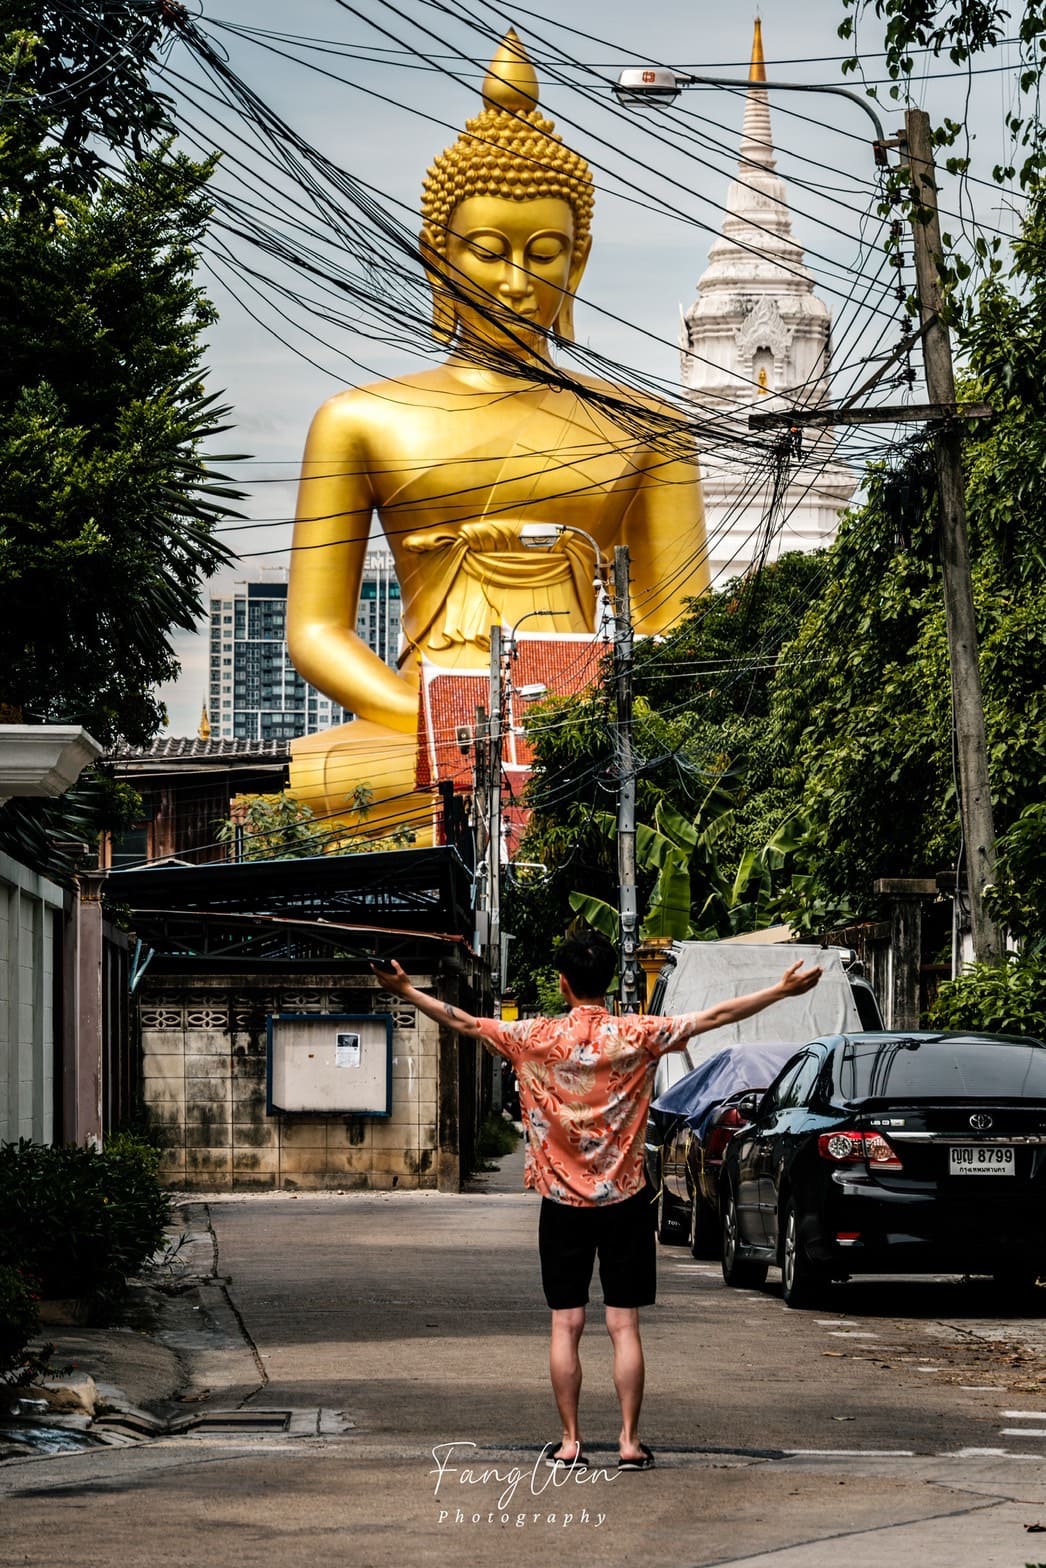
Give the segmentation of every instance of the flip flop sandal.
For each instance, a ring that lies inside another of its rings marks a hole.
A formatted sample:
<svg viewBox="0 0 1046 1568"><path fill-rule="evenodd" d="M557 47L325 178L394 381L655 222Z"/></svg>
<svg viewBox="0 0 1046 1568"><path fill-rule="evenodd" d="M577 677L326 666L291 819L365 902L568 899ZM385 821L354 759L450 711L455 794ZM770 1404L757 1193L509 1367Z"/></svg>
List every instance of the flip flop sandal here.
<svg viewBox="0 0 1046 1568"><path fill-rule="evenodd" d="M620 1458L617 1467L618 1471L639 1471L648 1470L654 1467L655 1461L652 1451L643 1444L639 1444L641 1457L635 1458Z"/></svg>
<svg viewBox="0 0 1046 1568"><path fill-rule="evenodd" d="M586 1455L579 1449L578 1453L570 1458L546 1451L545 1460L550 1466L568 1468L575 1466L582 1466L589 1467L589 1461ZM546 1445L546 1450L554 1450L562 1446L562 1441Z"/></svg>

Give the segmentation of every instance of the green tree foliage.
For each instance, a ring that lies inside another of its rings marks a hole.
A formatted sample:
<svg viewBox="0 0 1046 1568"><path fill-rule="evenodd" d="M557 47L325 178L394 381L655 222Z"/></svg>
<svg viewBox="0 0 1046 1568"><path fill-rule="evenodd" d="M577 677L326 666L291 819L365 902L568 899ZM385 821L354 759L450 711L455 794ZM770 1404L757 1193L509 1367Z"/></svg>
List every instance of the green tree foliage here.
<svg viewBox="0 0 1046 1568"><path fill-rule="evenodd" d="M998 840L997 883L988 896L993 914L1022 945L1024 952L1029 956L1046 954L1046 801L1041 800L1025 807L1007 833Z"/></svg>
<svg viewBox="0 0 1046 1568"><path fill-rule="evenodd" d="M207 453L227 414L205 390L201 338L216 313L195 281L196 248L208 218L206 186L211 166L177 153L166 136L163 103L148 86L147 70L160 12L125 0L92 0L78 7L7 2L1 9L0 66L6 80L0 141L0 708L27 722L80 722L102 743L147 743L166 719L154 689L179 671L170 638L175 629L191 629L202 612L201 583L230 557L213 533L237 493L211 467ZM6 840L17 852L38 831L50 835L57 809L14 801L0 815ZM68 809L91 812L90 799Z"/></svg>
<svg viewBox="0 0 1046 1568"><path fill-rule="evenodd" d="M844 71L859 71L861 63L858 51L864 36L858 30L870 16L880 23L887 71L893 82L889 95L895 99L907 97L909 81L919 81L925 51L950 60L953 65L973 67L977 55L998 45L1005 38L1015 38L1018 52L1017 86L1031 107L1025 112L1021 97L1012 100L1005 117L1015 154L1013 163L996 168L993 175L1001 182L1017 176L1028 189L1040 180L1046 163L1043 128L1038 109L1038 95L1046 54L1046 6L1042 0L1027 0L1017 9L999 0L842 0L849 14L838 27L839 36L852 41L855 53L843 64ZM960 122L946 121L937 133L939 144L955 143L964 128ZM955 160L955 172L961 172L968 160Z"/></svg>
<svg viewBox="0 0 1046 1568"><path fill-rule="evenodd" d="M950 1031L971 1029L1046 1038L1046 959L1042 956L1012 956L1002 965L974 964L954 980L941 985L928 1017L931 1026Z"/></svg>
<svg viewBox="0 0 1046 1568"><path fill-rule="evenodd" d="M169 129L165 100L150 80L149 66L166 30L162 6L129 0L0 0L0 33L4 49L5 102L0 131L0 153L6 186L17 181L46 201L51 195L51 168L60 168L63 188L69 193L88 194L98 184L105 166L105 147L140 157L152 140Z"/></svg>
<svg viewBox="0 0 1046 1568"><path fill-rule="evenodd" d="M346 801L345 816L356 820L349 827L342 821L333 824L317 817L310 806L287 793L243 796L234 815L220 823L217 833L218 841L233 846L235 854L248 861L306 858L324 854L353 854L403 848L415 842L414 830L403 826L387 834L365 828L374 798L366 785L358 786Z"/></svg>

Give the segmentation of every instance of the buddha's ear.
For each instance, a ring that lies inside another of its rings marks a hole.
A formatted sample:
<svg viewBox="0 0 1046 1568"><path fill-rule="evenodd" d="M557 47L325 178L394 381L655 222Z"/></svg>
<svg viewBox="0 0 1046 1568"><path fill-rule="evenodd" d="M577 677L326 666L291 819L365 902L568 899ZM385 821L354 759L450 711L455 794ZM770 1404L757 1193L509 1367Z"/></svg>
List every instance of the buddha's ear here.
<svg viewBox="0 0 1046 1568"><path fill-rule="evenodd" d="M423 227L419 235L419 245L432 299L432 333L436 341L448 346L453 342L457 329L457 316L454 299L445 283L445 261L434 241L431 232L427 227Z"/></svg>
<svg viewBox="0 0 1046 1568"><path fill-rule="evenodd" d="M575 295L585 268L591 248L591 235L587 235L583 242L575 247L572 257L567 286L562 304L556 318L553 329L557 339L565 343L575 342L574 311L574 303Z"/></svg>

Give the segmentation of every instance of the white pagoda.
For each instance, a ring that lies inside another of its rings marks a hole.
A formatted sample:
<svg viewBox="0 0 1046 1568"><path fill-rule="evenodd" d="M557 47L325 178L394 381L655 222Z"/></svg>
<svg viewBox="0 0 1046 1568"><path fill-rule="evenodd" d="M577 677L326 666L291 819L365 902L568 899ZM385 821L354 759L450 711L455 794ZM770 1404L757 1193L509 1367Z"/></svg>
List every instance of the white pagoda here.
<svg viewBox="0 0 1046 1568"><path fill-rule="evenodd" d="M698 299L681 314L681 379L690 397L721 434L701 439L701 461L712 586L720 587L762 561L792 550L810 551L830 542L857 483L854 472L834 459L834 441L827 431L804 430L804 458L790 465L775 502L774 465L754 445L748 426L749 413L818 406L827 399L831 349L831 316L826 304L814 294L813 280L792 230L784 183L776 173L767 91L757 85L766 80L760 21L756 19L737 178L729 186L723 230L711 247L708 265L697 286ZM781 431L758 437L764 451Z"/></svg>

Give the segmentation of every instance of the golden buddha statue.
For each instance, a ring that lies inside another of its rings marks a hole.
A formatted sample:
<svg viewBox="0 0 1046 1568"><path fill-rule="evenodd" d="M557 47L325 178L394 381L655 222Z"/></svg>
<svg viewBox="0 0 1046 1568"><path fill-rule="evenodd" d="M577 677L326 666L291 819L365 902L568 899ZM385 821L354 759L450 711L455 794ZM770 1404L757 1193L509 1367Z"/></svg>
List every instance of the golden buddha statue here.
<svg viewBox="0 0 1046 1568"><path fill-rule="evenodd" d="M288 640L292 661L302 676L358 717L338 728L293 742L291 792L326 817L350 812L354 790L366 785L372 802L368 828L383 829L419 813L414 784L420 662L476 672L488 664L491 625L513 626L532 611L556 611L548 632L594 632L596 611L592 549L570 526L591 534L605 556L622 543L630 549L634 622L637 635L659 633L675 621L685 598L707 587L706 553L698 471L677 411L596 378L559 372L552 358L553 340L573 341L573 300L588 258L593 201L591 172L539 112L537 76L514 31L507 33L483 84L484 109L430 168L423 191L420 244L433 297L433 334L451 350L436 368L342 392L321 406L310 429L303 465L289 589ZM397 673L384 664L353 631L372 514L376 510L393 556L400 585L405 648ZM525 524L568 525L548 553L525 549L520 530Z"/></svg>

